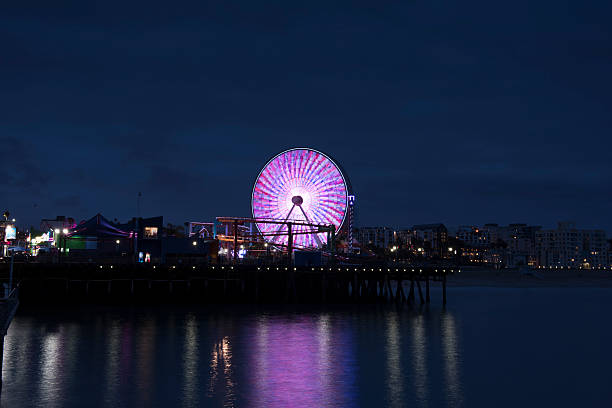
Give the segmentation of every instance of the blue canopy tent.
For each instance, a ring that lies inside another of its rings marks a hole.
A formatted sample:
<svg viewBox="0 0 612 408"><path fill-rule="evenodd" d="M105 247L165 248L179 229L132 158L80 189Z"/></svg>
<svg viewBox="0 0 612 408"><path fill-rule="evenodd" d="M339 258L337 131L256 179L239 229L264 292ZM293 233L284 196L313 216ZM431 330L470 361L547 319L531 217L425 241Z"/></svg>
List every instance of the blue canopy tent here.
<svg viewBox="0 0 612 408"><path fill-rule="evenodd" d="M118 227L99 213L87 221L78 225L73 229L68 232L67 237L68 238L79 236L83 236L103 238L106 237L129 238L131 234L118 228Z"/></svg>
<svg viewBox="0 0 612 408"><path fill-rule="evenodd" d="M63 242L59 246L67 248L70 252L84 250L90 251L95 250L100 254L112 254L117 255L124 252L129 253L132 245L131 241L132 233L123 230L107 219L99 214L69 230L67 234L59 237Z"/></svg>

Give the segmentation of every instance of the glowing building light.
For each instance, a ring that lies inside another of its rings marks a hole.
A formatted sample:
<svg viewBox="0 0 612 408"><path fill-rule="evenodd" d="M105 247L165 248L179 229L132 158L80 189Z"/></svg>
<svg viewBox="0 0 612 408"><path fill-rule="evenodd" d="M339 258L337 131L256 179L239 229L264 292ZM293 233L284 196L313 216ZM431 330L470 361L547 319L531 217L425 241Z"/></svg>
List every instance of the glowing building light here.
<svg viewBox="0 0 612 408"><path fill-rule="evenodd" d="M16 230L15 226L11 225L7 225L5 228L5 235L4 239L7 240L11 240L16 239Z"/></svg>

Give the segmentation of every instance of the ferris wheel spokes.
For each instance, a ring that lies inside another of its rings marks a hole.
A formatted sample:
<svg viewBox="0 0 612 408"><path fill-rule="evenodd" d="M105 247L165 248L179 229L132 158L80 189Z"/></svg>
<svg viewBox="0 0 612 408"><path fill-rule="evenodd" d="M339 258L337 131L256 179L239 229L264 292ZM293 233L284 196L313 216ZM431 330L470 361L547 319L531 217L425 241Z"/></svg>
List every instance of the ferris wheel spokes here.
<svg viewBox="0 0 612 408"><path fill-rule="evenodd" d="M313 235L315 240L317 243L317 248L322 248L323 246L323 245L319 237L318 238L318 233L314 233ZM300 204L299 207L308 223L312 223L306 214L306 213Z"/></svg>
<svg viewBox="0 0 612 408"><path fill-rule="evenodd" d="M276 239L282 235L281 231L283 227L288 221L291 214L297 205L300 209L306 221L310 224L312 224L311 220L310 220L302 206L304 199L300 196L295 196L291 198L293 204L287 215L278 229L272 239L272 243L276 243ZM323 244L319 237L317 232L313 231L311 235L312 235L317 244L317 248L322 248Z"/></svg>
<svg viewBox="0 0 612 408"><path fill-rule="evenodd" d="M289 211L283 222L280 226L276 232L276 234L272 239L272 243L275 243L277 237L280 236L280 233L283 227L289 218L289 217L294 209L295 208L295 204L293 204L293 205Z"/></svg>

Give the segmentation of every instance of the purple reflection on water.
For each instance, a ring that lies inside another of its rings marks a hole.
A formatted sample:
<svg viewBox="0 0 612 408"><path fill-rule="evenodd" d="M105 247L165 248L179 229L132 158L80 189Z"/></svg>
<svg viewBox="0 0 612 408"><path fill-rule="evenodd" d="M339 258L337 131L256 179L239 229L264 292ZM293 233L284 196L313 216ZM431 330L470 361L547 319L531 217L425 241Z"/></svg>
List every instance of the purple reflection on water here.
<svg viewBox="0 0 612 408"><path fill-rule="evenodd" d="M253 406L262 407L356 406L356 364L354 360L354 348L350 334L340 325L331 326L329 316L321 315L316 319L309 317L297 317L293 319L271 318L265 316L260 318L255 329L252 370L253 386L251 399Z"/></svg>

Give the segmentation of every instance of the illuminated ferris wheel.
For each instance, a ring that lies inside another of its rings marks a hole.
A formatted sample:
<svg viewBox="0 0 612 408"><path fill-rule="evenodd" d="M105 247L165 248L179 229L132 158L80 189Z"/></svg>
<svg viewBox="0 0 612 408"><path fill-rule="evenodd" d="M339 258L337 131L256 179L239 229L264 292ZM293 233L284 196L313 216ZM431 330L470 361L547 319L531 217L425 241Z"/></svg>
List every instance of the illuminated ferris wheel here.
<svg viewBox="0 0 612 408"><path fill-rule="evenodd" d="M299 223L332 225L339 231L347 215L349 200L349 184L339 167L330 157L318 151L308 148L294 148L280 153L272 158L262 169L255 183L252 194L252 210L254 218L299 222L291 228L294 234L293 245L297 248L321 248L328 242L326 233L316 233L312 226L299 225ZM272 244L287 245L287 224L262 223L255 223L265 239Z"/></svg>

